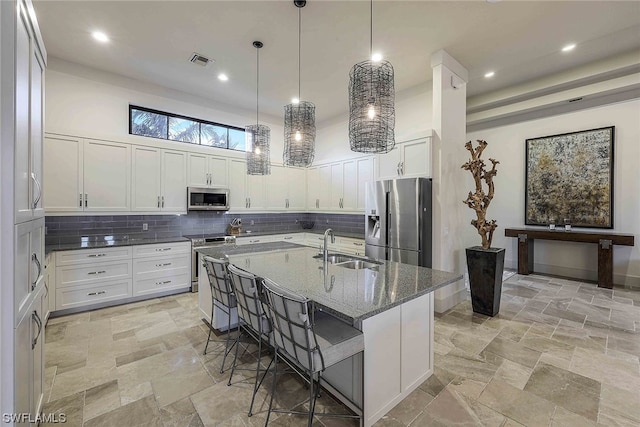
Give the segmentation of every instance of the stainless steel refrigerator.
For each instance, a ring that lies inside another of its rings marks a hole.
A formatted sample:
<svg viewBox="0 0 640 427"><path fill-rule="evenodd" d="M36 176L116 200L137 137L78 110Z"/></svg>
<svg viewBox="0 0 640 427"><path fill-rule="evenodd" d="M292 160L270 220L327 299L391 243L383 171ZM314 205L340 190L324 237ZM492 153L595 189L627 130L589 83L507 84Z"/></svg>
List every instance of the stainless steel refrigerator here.
<svg viewBox="0 0 640 427"><path fill-rule="evenodd" d="M365 254L369 257L428 267L432 266L432 180L428 178L406 178L399 179L368 182L366 187L365 216Z"/></svg>

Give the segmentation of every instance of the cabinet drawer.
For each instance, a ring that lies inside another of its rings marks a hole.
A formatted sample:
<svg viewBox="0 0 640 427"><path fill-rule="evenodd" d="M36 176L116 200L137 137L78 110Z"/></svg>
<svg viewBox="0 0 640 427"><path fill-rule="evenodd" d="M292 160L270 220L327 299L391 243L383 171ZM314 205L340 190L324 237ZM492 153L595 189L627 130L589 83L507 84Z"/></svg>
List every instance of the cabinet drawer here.
<svg viewBox="0 0 640 427"><path fill-rule="evenodd" d="M167 274L161 277L140 279L136 280L134 284L134 296L156 293L172 289L181 288L186 288L191 286L191 279L188 272L177 272L174 274Z"/></svg>
<svg viewBox="0 0 640 427"><path fill-rule="evenodd" d="M135 258L140 257L148 257L152 256L156 257L159 255L169 255L190 253L191 249L191 242L181 242L177 243L173 243L161 244L139 245L133 247L133 255Z"/></svg>
<svg viewBox="0 0 640 427"><path fill-rule="evenodd" d="M365 244L364 240L360 239L343 237L337 237L336 240L336 244L340 245L340 246L353 248L360 249L364 249Z"/></svg>
<svg viewBox="0 0 640 427"><path fill-rule="evenodd" d="M150 258L138 259L134 261L133 270L134 278L137 279L146 277L156 277L166 275L168 271L171 275L177 270L181 273L189 273L190 263L190 257L186 255L185 256L177 257Z"/></svg>
<svg viewBox="0 0 640 427"><path fill-rule="evenodd" d="M97 263L86 265L57 267L56 272L56 283L57 287L66 287L106 280L130 278L132 274L132 260L115 262L105 263Z"/></svg>
<svg viewBox="0 0 640 427"><path fill-rule="evenodd" d="M132 296L132 279L125 279L123 280L106 281L101 283L62 288L56 289L56 310L60 310L84 306L92 304L125 298Z"/></svg>
<svg viewBox="0 0 640 427"><path fill-rule="evenodd" d="M126 260L131 259L132 253L132 246L124 246L122 247L78 250L57 252L56 257L56 266L73 265L106 261Z"/></svg>

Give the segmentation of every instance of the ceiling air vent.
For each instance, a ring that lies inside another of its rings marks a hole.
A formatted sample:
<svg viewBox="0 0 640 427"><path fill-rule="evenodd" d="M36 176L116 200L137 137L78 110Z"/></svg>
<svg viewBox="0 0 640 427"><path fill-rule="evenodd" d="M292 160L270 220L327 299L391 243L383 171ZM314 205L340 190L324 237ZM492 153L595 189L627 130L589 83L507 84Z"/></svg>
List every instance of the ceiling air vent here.
<svg viewBox="0 0 640 427"><path fill-rule="evenodd" d="M211 63L215 61L202 55L194 52L190 58L189 62L205 67Z"/></svg>

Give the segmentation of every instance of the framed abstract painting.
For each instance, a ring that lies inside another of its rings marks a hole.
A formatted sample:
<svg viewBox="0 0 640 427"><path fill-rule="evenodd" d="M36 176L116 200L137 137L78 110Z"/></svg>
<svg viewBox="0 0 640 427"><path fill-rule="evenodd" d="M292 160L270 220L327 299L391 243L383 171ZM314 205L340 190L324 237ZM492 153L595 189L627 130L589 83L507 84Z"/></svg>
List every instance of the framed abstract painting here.
<svg viewBox="0 0 640 427"><path fill-rule="evenodd" d="M602 128L528 139L526 141L525 225L546 225L552 223L562 224L564 220L576 227L601 228L613 228L613 176L614 154L614 126Z"/></svg>

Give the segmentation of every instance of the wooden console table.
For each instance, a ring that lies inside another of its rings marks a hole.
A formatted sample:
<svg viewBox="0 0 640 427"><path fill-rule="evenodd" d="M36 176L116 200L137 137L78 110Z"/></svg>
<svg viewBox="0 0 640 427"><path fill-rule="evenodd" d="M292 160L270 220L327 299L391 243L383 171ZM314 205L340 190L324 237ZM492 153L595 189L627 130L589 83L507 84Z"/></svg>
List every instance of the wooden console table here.
<svg viewBox="0 0 640 427"><path fill-rule="evenodd" d="M587 232L556 230L529 228L510 228L505 230L505 237L518 237L518 274L528 275L533 272L533 249L534 239L552 240L576 242L590 243L594 243L598 244L598 287L608 288L612 288L613 284L613 245L617 245L634 246L634 236L612 233Z"/></svg>

